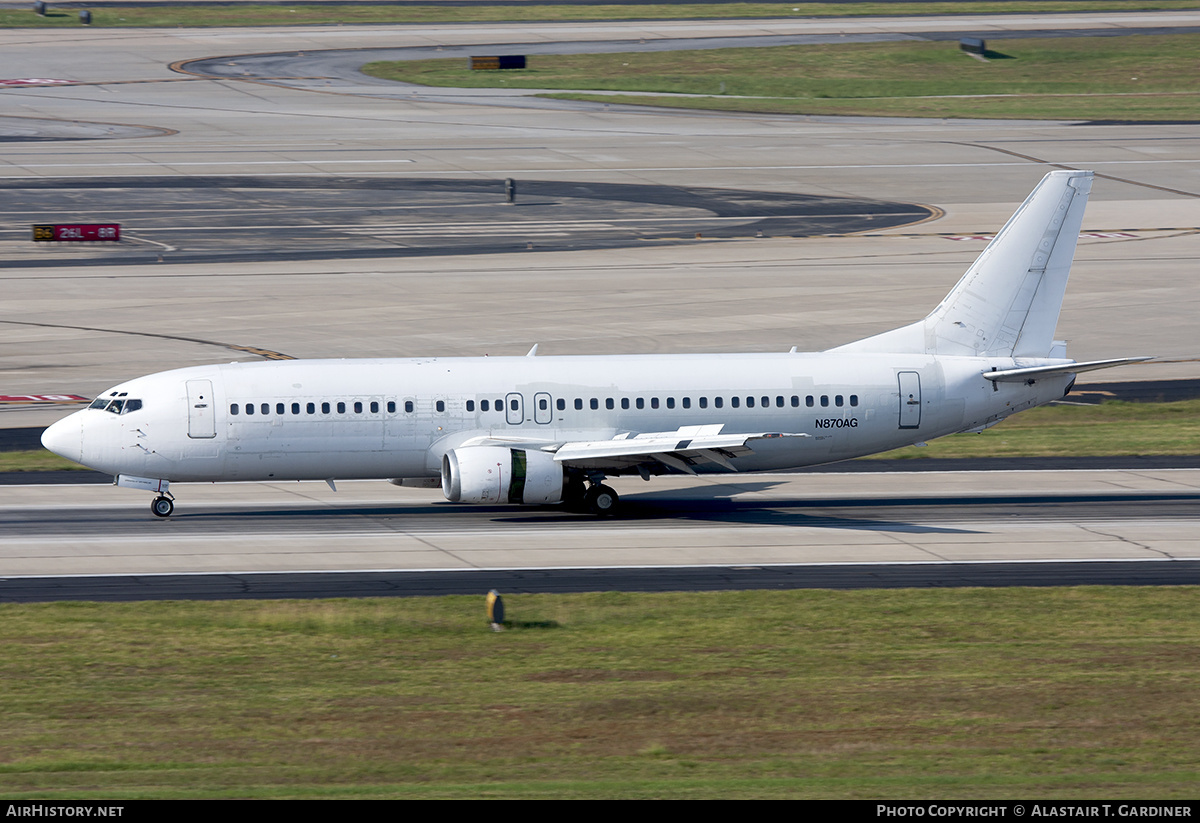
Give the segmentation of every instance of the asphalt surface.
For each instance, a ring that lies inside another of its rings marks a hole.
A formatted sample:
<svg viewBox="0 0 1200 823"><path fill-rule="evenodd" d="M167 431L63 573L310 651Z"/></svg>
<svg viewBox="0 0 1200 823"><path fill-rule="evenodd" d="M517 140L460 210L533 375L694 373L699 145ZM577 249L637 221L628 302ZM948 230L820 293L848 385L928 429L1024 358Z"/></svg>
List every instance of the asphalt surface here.
<svg viewBox="0 0 1200 823"><path fill-rule="evenodd" d="M478 595L495 589L504 594L560 593L607 591L642 592L744 590L994 587L1022 586L1045 587L1096 585L1121 586L1200 585L1200 560L1158 561L937 564L896 564L688 567L629 569L525 569L482 571L375 572L185 575L125 575L0 578L0 602L94 601L215 600Z"/></svg>
<svg viewBox="0 0 1200 823"><path fill-rule="evenodd" d="M123 227L120 245L90 244L96 256L79 260L77 244L51 244L70 248L70 259L48 252L36 258L0 260L0 268L54 267L67 262L109 265L168 261L176 263L365 258L618 248L633 245L694 242L697 236L715 238L796 237L884 230L921 222L938 213L929 207L867 199L680 186L514 180L515 197L508 203L505 180L468 180L279 176L173 177L0 180L0 194L20 202L33 223L116 222ZM0 228L0 239L28 239L29 227Z"/></svg>

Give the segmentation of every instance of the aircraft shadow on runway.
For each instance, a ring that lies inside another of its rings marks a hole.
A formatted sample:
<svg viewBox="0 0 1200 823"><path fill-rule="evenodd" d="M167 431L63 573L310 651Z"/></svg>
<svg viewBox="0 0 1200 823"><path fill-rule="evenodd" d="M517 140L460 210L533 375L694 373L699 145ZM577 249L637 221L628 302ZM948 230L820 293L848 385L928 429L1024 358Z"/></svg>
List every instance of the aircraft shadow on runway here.
<svg viewBox="0 0 1200 823"><path fill-rule="evenodd" d="M781 499L775 500L738 499L730 496L713 496L712 486L632 495L624 499L618 516L600 519L588 513L573 512L560 506L530 507L463 505L440 502L425 505L394 507L371 505L358 506L270 509L260 511L232 510L176 513L171 519L184 522L239 521L246 525L276 524L280 529L320 527L326 520L330 528L355 528L354 521L363 518L374 521L420 521L420 526L478 528L507 524L560 526L566 523L665 526L698 522L737 525L765 525L911 533L967 534L977 531L901 520L891 517L848 517L831 513L827 510L858 505L923 506L929 501L912 499L906 501ZM774 481L740 483L730 491L738 495L766 491L782 484Z"/></svg>

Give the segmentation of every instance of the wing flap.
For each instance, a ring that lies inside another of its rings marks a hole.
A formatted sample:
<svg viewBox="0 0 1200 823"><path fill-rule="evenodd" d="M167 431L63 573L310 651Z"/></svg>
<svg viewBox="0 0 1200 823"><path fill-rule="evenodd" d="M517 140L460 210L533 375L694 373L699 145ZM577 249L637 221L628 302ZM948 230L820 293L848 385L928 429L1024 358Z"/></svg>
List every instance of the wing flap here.
<svg viewBox="0 0 1200 823"><path fill-rule="evenodd" d="M732 458L754 453L752 442L782 438L806 438L812 435L800 433L761 432L721 434L722 425L683 427L673 432L646 433L633 436L623 435L607 440L573 442L564 444L555 452L555 460L560 463L591 462L598 460L612 460L628 465L652 460L688 473L695 473L691 466L696 463L711 462L730 470L736 470L731 462Z"/></svg>

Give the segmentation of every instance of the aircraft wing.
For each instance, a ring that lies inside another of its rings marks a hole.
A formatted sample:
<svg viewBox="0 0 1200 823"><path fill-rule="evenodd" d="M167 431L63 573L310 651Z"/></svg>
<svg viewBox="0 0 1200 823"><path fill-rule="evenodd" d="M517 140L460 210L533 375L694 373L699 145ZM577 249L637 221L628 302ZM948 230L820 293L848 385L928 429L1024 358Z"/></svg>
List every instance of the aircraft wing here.
<svg viewBox="0 0 1200 823"><path fill-rule="evenodd" d="M1107 368L1155 359L1148 356L1136 357L1032 367L1009 369L998 371L984 372L982 376L989 380L1000 382L1021 382L1058 375L1083 372Z"/></svg>
<svg viewBox="0 0 1200 823"><path fill-rule="evenodd" d="M708 462L715 463L731 471L737 471L730 459L754 453L751 444L755 441L783 438L806 438L809 434L768 432L721 434L722 424L682 427L675 431L620 435L609 440L566 442L555 451L555 462L580 466L634 466L651 460L689 474L695 474L694 464Z"/></svg>

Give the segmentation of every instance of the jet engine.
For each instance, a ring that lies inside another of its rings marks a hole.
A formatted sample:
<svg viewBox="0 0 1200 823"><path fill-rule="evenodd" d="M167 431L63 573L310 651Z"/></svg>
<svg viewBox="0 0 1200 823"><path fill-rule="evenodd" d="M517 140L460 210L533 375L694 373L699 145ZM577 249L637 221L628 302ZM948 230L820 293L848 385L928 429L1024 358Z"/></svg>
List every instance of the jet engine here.
<svg viewBox="0 0 1200 823"><path fill-rule="evenodd" d="M537 450L490 446L471 446L452 450L443 455L441 477L442 490L447 499L453 502L480 503L508 503L530 505L550 504L562 501L565 472L562 466L555 462L552 454Z"/></svg>

